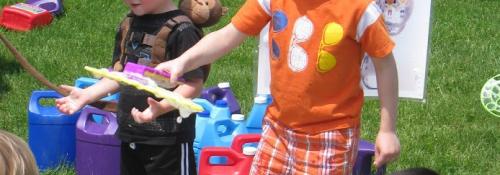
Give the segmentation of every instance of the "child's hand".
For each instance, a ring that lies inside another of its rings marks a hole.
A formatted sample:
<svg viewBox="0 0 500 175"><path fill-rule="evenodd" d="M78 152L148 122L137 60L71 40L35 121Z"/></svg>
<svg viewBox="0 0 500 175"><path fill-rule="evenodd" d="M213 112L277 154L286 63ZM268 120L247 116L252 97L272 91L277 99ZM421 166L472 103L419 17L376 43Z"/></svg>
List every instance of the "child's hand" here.
<svg viewBox="0 0 500 175"><path fill-rule="evenodd" d="M155 67L155 69L162 70L167 72L170 73L170 83L173 84L177 84L177 79L183 75L185 73L186 69L185 64L179 59L175 59L173 60L161 63Z"/></svg>
<svg viewBox="0 0 500 175"><path fill-rule="evenodd" d="M377 168L379 168L384 165L390 162L395 160L399 157L400 151L400 145L399 140L395 132L379 132L376 139L375 148L375 159L374 163Z"/></svg>
<svg viewBox="0 0 500 175"><path fill-rule="evenodd" d="M55 101L57 107L59 111L65 114L72 114L78 111L85 106L87 101L88 101L87 96L87 95L83 93L81 89L70 86L64 85L59 86L64 90L70 92L68 96L60 98Z"/></svg>
<svg viewBox="0 0 500 175"><path fill-rule="evenodd" d="M147 102L149 105L149 107L143 111L142 112L135 108L132 109L131 113L134 120L138 123L143 123L150 122L154 120L160 115L163 113L161 109L161 104L152 98L150 97L148 97Z"/></svg>

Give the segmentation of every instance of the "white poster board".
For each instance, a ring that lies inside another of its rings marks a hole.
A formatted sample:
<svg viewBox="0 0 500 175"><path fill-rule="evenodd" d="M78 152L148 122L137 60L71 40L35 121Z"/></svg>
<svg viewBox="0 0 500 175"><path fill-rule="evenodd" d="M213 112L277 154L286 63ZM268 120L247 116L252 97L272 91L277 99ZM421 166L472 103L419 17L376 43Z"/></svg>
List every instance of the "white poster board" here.
<svg viewBox="0 0 500 175"><path fill-rule="evenodd" d="M425 84L427 76L427 68L429 48L430 21L431 17L431 0L376 0L384 16L384 19L388 30L396 44L396 46L393 52L395 57L398 70L399 84L399 97L424 100L425 96ZM365 55L362 64L362 77L361 84L367 97L377 97L377 90L376 79L374 69L370 59Z"/></svg>
<svg viewBox="0 0 500 175"><path fill-rule="evenodd" d="M257 80L257 95L261 94L262 95L266 95L270 94L270 78L271 78L269 62L269 57L270 53L269 52L268 39L269 23L260 31L258 50L258 59Z"/></svg>
<svg viewBox="0 0 500 175"><path fill-rule="evenodd" d="M376 0L383 14L387 28L396 44L393 53L395 57L398 70L399 84L399 98L408 98L420 100L424 100L425 96L425 84L427 76L427 65L430 29L431 9L431 0ZM270 82L268 36L267 34L269 25L267 25L261 32L260 36L259 47L257 86L257 94L270 94L269 86ZM364 90L366 97L377 97L378 95L374 68L369 57L365 55L361 66L362 76L360 83Z"/></svg>

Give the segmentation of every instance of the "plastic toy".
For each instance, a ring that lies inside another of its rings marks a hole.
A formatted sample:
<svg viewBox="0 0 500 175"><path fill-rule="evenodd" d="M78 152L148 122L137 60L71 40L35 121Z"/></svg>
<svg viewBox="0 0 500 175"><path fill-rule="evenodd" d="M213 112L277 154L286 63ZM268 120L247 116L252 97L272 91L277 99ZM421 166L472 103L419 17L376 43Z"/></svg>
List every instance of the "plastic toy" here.
<svg viewBox="0 0 500 175"><path fill-rule="evenodd" d="M212 103L214 103L219 100L223 100L226 101L228 106L229 106L231 114L240 114L241 112L241 108L236 98L234 93L231 89L229 82L221 82L223 83L219 83L217 86L206 88L204 88L200 96L201 98L206 99Z"/></svg>
<svg viewBox="0 0 500 175"><path fill-rule="evenodd" d="M262 122L264 118L267 108L272 101L272 98L270 94L264 94L260 95L257 95L254 99L254 103L248 116L248 118L246 122L246 125L248 133L262 133Z"/></svg>
<svg viewBox="0 0 500 175"><path fill-rule="evenodd" d="M257 150L256 147L244 146L248 143L253 143L258 142L260 138L260 134L243 134L235 137L232 143L230 148L226 147L207 147L202 150L200 154L200 162L199 171L200 175L228 174L232 174L245 175L249 174L250 169L253 158ZM210 158L219 157L225 157L229 160L223 164L215 163L215 164L210 161Z"/></svg>
<svg viewBox="0 0 500 175"><path fill-rule="evenodd" d="M6 28L19 31L28 31L36 27L47 25L51 23L53 18L52 14L48 11L39 7L28 4L22 3L18 3L10 6L4 7L1 15L0 24Z"/></svg>
<svg viewBox="0 0 500 175"><path fill-rule="evenodd" d="M208 27L213 25L217 23L221 17L221 16L225 15L228 10L227 8L222 6L220 0L181 0L179 3L179 9L185 12L188 17L197 25L200 27Z"/></svg>
<svg viewBox="0 0 500 175"><path fill-rule="evenodd" d="M200 112L204 109L199 105L185 98L180 95L168 90L161 88L157 84L154 80L150 78L137 73L125 72L121 72L111 71L104 68L100 69L92 68L94 67L85 66L85 69L93 74L96 78L105 77L117 81L120 83L128 85L133 86L138 89L146 91L156 96L156 97L166 99L168 102L170 104L179 110L181 116L178 117L177 122L182 122L182 118L187 118L191 113L196 112Z"/></svg>
<svg viewBox="0 0 500 175"><path fill-rule="evenodd" d="M29 4L42 8L50 12L55 15L58 15L62 13L63 11L63 5L62 0L27 0L26 3Z"/></svg>
<svg viewBox="0 0 500 175"><path fill-rule="evenodd" d="M488 80L484 85L481 91L481 95L480 96L483 107L491 114L497 117L500 117L500 74L499 74Z"/></svg>
<svg viewBox="0 0 500 175"><path fill-rule="evenodd" d="M120 175L120 149L121 141L115 136L118 126L116 115L113 113L104 111L91 107L85 107L82 111L76 123L76 147L75 166L76 174L85 175ZM98 115L102 117L102 121L95 121L92 117Z"/></svg>
<svg viewBox="0 0 500 175"><path fill-rule="evenodd" d="M33 91L29 101L28 110L28 142L31 149L36 160L37 165L41 171L58 167L62 164L73 164L75 159L75 134L76 128L75 124L81 111L79 111L71 115L66 115L58 111L54 105L43 105L41 99L47 99L45 100L61 98L62 96L54 91L50 90L48 91Z"/></svg>
<svg viewBox="0 0 500 175"><path fill-rule="evenodd" d="M170 84L170 73L155 69L154 68L142 65L128 62L125 67L123 72L126 73L138 74L141 76L147 77L152 79L158 86L168 89L176 87L176 85L174 85ZM179 80L180 82L184 82L184 78L180 78Z"/></svg>

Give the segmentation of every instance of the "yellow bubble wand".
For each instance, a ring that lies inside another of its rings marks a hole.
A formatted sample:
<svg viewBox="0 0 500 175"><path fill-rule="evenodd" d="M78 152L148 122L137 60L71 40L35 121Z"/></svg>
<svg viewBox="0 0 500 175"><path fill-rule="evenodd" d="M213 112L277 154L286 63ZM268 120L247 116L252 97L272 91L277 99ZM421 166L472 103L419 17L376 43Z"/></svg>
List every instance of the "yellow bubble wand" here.
<svg viewBox="0 0 500 175"><path fill-rule="evenodd" d="M99 69L87 66L85 66L85 70L86 70L93 74L95 77L100 78L104 77L110 79L114 80L122 84L129 85L141 90L148 92L159 98L165 99L168 103L179 110L181 116L176 119L178 123L182 122L182 119L189 117L190 114L196 112L203 112L203 107L184 97L178 94L158 86L156 82L152 79L143 75L135 73L111 71L107 69L103 68Z"/></svg>

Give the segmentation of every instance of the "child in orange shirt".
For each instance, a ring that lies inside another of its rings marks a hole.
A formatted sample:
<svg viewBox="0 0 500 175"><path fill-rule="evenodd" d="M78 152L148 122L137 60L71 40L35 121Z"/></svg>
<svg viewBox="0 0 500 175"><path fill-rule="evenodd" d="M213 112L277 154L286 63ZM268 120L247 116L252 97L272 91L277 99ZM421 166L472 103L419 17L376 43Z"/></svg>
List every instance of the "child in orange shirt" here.
<svg viewBox="0 0 500 175"><path fill-rule="evenodd" d="M397 71L392 51L394 44L386 30L380 11L372 0L318 0L310 1L288 0L247 0L229 24L223 28L208 35L177 59L160 64L156 68L171 72L173 80L188 71L216 60L244 41L247 36L256 36L266 24L270 22L269 38L271 77L271 92L273 100L266 113L262 137L252 167L251 174L351 174L356 155L359 139L360 117L364 98L360 83L360 68L362 57L365 52L373 58L377 76L378 90L381 103L381 122L376 141L376 152L374 164L378 167L397 158L400 150L399 140L396 134L396 121L398 89Z"/></svg>

